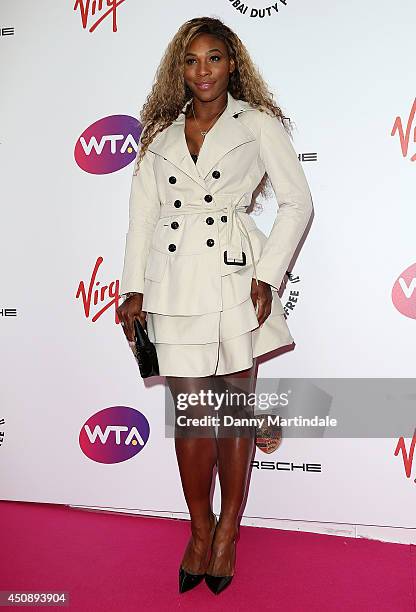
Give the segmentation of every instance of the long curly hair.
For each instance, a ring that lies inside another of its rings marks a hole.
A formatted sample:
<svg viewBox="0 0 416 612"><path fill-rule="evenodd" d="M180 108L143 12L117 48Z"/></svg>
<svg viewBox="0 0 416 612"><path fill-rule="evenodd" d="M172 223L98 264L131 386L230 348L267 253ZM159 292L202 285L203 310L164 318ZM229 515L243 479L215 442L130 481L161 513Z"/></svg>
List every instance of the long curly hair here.
<svg viewBox="0 0 416 612"><path fill-rule="evenodd" d="M253 63L245 46L235 32L234 32L218 18L206 17L197 17L186 22L181 26L168 45L163 55L156 72L152 87L139 114L139 119L143 127L140 142L140 148L136 163L135 174L147 148L157 133L165 129L177 118L185 104L191 99L193 94L184 81L183 74L185 56L188 45L198 34L207 33L221 39L227 47L229 56L235 60L235 68L229 77L228 90L234 98L243 100L261 111L267 109L280 120L288 133L292 131L291 119L285 117L280 107L275 103L266 83ZM270 187L270 182L265 172L253 196L261 195L267 198Z"/></svg>

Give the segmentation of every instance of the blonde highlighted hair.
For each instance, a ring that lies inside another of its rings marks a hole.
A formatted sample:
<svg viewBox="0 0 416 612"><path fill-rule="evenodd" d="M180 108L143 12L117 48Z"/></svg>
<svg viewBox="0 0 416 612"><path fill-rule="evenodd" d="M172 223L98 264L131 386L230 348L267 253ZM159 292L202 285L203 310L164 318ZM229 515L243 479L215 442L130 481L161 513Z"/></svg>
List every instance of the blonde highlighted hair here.
<svg viewBox="0 0 416 612"><path fill-rule="evenodd" d="M230 75L228 90L234 98L243 100L262 111L266 109L281 121L286 130L290 133L292 129L291 121L283 115L281 108L276 105L266 83L251 59L246 48L238 36L218 18L206 17L197 17L186 22L181 26L168 45L158 66L152 87L140 112L139 119L143 127L140 150L137 158L135 172L136 173L147 148L157 133L165 129L177 118L185 104L192 98L192 92L185 83L183 75L186 51L190 42L199 34L206 33L221 39L226 45L230 58L234 58L235 68ZM257 189L257 194L267 195L268 186L267 173L265 173Z"/></svg>

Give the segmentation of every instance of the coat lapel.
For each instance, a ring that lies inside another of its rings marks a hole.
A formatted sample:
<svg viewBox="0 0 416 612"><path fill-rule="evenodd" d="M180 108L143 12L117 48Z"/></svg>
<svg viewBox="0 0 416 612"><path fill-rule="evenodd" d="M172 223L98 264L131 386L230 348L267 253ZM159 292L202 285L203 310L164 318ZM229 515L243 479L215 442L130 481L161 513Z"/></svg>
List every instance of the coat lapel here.
<svg viewBox="0 0 416 612"><path fill-rule="evenodd" d="M155 137L148 147L151 151L165 158L200 185L206 189L206 177L224 155L242 144L255 140L254 134L242 123L232 116L238 113L248 111L253 109L248 102L236 99L227 91L228 102L225 110L206 135L198 157L196 165L189 152L185 136L185 105L176 120L169 126Z"/></svg>

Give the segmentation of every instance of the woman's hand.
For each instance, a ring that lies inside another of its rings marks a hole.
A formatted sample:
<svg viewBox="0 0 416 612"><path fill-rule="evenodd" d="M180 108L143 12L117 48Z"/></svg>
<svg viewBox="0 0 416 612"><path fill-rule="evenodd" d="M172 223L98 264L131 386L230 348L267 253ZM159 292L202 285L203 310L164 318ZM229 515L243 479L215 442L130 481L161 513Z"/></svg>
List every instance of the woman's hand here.
<svg viewBox="0 0 416 612"><path fill-rule="evenodd" d="M128 341L133 342L135 337L134 328L134 319L138 318L145 330L146 328L146 322L147 312L142 311L143 295L142 293L135 293L127 298L119 308L115 309L121 323L122 327Z"/></svg>
<svg viewBox="0 0 416 612"><path fill-rule="evenodd" d="M273 300L271 289L269 284L263 281L259 280L257 285L255 278L252 279L251 296L254 307L258 304L257 317L258 321L261 326L270 314Z"/></svg>

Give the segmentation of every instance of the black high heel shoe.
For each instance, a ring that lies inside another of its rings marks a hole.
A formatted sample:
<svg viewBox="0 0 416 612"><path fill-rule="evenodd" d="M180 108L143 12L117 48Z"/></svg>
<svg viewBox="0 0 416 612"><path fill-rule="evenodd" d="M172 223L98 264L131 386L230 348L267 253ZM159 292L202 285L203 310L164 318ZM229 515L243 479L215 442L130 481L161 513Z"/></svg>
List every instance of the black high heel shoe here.
<svg viewBox="0 0 416 612"><path fill-rule="evenodd" d="M201 574L197 574L191 573L186 570L180 565L179 572L179 592L183 593L192 589L198 585L205 578L205 573ZM214 525L212 529L211 543L212 545L213 534L214 534L217 522L217 518L215 514L213 514L214 518Z"/></svg>
<svg viewBox="0 0 416 612"><path fill-rule="evenodd" d="M180 567L179 572L179 592L183 593L190 590L198 585L204 578L204 574L193 574L187 571Z"/></svg>
<svg viewBox="0 0 416 612"><path fill-rule="evenodd" d="M217 595L223 591L227 586L229 586L233 578L233 575L219 576L206 573L205 576L205 581L207 585L212 592ZM234 546L234 562L235 560L235 551L236 539L234 539L232 543Z"/></svg>
<svg viewBox="0 0 416 612"><path fill-rule="evenodd" d="M205 576L205 581L207 585L212 592L217 595L220 593L231 583L233 576L215 576L207 574Z"/></svg>

